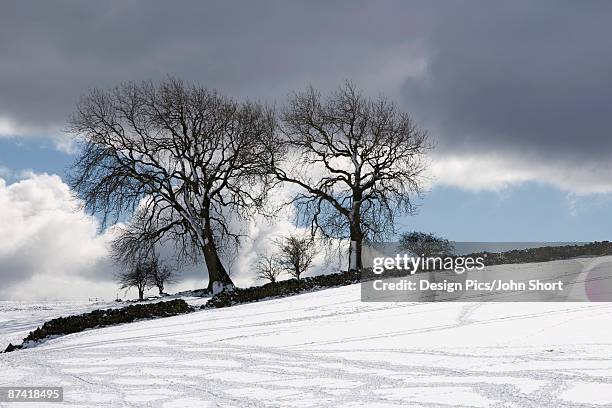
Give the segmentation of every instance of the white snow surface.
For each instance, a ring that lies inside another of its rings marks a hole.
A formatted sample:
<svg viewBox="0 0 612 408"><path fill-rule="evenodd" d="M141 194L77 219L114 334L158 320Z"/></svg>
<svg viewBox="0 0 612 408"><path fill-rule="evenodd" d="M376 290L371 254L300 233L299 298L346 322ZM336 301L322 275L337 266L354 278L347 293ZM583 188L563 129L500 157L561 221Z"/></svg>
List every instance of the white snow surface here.
<svg viewBox="0 0 612 408"><path fill-rule="evenodd" d="M65 402L61 404L14 404L17 408L30 406L117 407L455 407L553 407L604 406L612 402L612 303L361 303L359 284L285 298L87 331L53 339L33 348L0 355L0 386L63 386Z"/></svg>

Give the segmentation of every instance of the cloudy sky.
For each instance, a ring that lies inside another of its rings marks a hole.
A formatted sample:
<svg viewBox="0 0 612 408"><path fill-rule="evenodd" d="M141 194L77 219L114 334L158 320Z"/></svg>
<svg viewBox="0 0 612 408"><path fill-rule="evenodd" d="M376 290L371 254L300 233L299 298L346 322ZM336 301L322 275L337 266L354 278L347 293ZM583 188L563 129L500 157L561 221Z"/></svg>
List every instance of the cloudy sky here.
<svg viewBox="0 0 612 408"><path fill-rule="evenodd" d="M514 1L510 2L390 2L352 1L300 2L266 1L255 2L147 1L50 2L12 1L4 3L0 15L0 281L0 299L70 296L113 297L116 291L105 249L110 234L98 231L95 217L79 211L64 180L66 167L75 159L71 137L62 130L80 95L92 87L108 87L125 80L160 79L169 74L201 83L236 97L248 97L281 105L289 92L311 84L324 91L335 87L345 79L352 79L368 94L384 93L397 101L435 140L436 148L431 156L430 185L417 216L402 219L400 229L418 229L436 232L456 240L485 241L580 241L610 239L612 228L612 48L611 2ZM252 225L250 233L257 240L247 244L236 271L239 282L251 282L247 265L262 237L291 227L282 219L277 226ZM185 286L204 283L200 271L186 272Z"/></svg>

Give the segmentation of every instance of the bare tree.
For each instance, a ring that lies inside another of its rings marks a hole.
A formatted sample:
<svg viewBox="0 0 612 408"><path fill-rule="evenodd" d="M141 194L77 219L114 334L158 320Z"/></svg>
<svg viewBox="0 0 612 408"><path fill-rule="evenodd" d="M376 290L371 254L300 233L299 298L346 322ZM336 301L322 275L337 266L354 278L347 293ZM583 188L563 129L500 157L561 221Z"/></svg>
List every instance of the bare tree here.
<svg viewBox="0 0 612 408"><path fill-rule="evenodd" d="M268 175L270 156L276 152L268 140L273 136L274 118L272 111L256 103L239 103L199 86L189 86L178 80L171 78L161 82L126 83L109 90L94 90L82 99L71 121L70 131L79 136L82 151L70 174L70 184L84 202L88 211L102 215L103 227L110 220L130 213L134 215L133 223L140 224L132 238L153 242L172 238L177 244L177 256L194 260L204 259L209 275L208 291L217 292L234 285L220 259L219 251L231 244L239 244L240 233L230 229L230 220L248 218L264 204L271 182Z"/></svg>
<svg viewBox="0 0 612 408"><path fill-rule="evenodd" d="M347 82L326 100L312 88L292 96L282 114L280 140L278 144L282 146L285 154L274 158L274 172L279 180L299 186L301 190L291 202L297 209L298 223L310 225L312 235L320 234L323 238L350 239L349 270L362 270L362 245L365 239L373 241L384 239L394 232L394 223L396 215L415 211L412 196L422 192L422 174L425 168L424 154L428 148L426 132L418 129L411 119L383 96L376 99L369 99L363 96L352 83Z"/></svg>
<svg viewBox="0 0 612 408"><path fill-rule="evenodd" d="M136 231L136 225L129 224L124 228L120 228L111 244L110 256L121 269L116 275L116 277L121 289L129 289L133 287L138 290L139 300L143 300L145 290L151 287L153 283L153 246L151 242L133 239Z"/></svg>
<svg viewBox="0 0 612 408"><path fill-rule="evenodd" d="M283 273L283 269L279 262L278 257L271 255L265 255L260 258L257 264L257 278L264 280L267 280L273 283L276 282L277 278Z"/></svg>
<svg viewBox="0 0 612 408"><path fill-rule="evenodd" d="M313 240L309 237L289 236L289 237L277 243L279 250L278 261L280 266L292 276L299 280L301 275L311 266L315 255L315 249Z"/></svg>
<svg viewBox="0 0 612 408"><path fill-rule="evenodd" d="M169 266L158 260L157 260L152 271L152 285L157 288L160 296L165 295L164 290L166 284L171 283L176 283L178 276L177 271Z"/></svg>
<svg viewBox="0 0 612 408"><path fill-rule="evenodd" d="M453 244L448 240L431 233L415 232L408 233L404 233L400 238L400 248L411 251L414 255L428 257L452 255L454 248Z"/></svg>
<svg viewBox="0 0 612 408"><path fill-rule="evenodd" d="M159 295L163 295L165 284L170 283L175 283L178 279L178 271L160 260L159 255L156 250L156 243L149 239L155 231L146 231L147 224L140 222L142 218L135 216L132 222L118 228L115 237L111 243L111 256L117 264L127 265L132 267L138 263L147 262L151 264L151 276L149 288L157 287Z"/></svg>
<svg viewBox="0 0 612 408"><path fill-rule="evenodd" d="M143 300L145 291L150 285L152 277L152 265L149 263L140 263L122 271L117 274L117 279L121 289L128 289L133 287L137 289L139 298L139 300Z"/></svg>

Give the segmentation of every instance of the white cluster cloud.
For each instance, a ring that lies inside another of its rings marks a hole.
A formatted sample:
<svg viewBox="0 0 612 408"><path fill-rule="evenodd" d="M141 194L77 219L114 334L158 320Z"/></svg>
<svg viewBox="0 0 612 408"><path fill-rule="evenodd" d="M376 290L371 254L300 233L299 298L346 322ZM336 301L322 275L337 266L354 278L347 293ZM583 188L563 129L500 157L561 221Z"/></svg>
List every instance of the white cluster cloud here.
<svg viewBox="0 0 612 408"><path fill-rule="evenodd" d="M62 130L62 124L46 125L36 124L25 124L19 123L14 119L9 116L0 116L0 139L37 140L43 145L51 144L57 150L69 154L74 154L76 151L76 145L73 137ZM11 175L6 173L8 169L2 167L0 162L0 177L7 178Z"/></svg>
<svg viewBox="0 0 612 408"><path fill-rule="evenodd" d="M96 220L78 209L78 202L74 200L68 186L57 175L31 174L27 178L10 184L0 178L0 281L0 299L82 298L86 296L99 296L108 291L108 275L113 275L110 265L106 259L108 234L98 234Z"/></svg>
<svg viewBox="0 0 612 408"><path fill-rule="evenodd" d="M59 143L66 143L66 137L61 129L61 125L37 124L24 124L7 115L0 115L0 138L16 138L14 137L37 138L42 140L49 139L55 142L57 139Z"/></svg>
<svg viewBox="0 0 612 408"><path fill-rule="evenodd" d="M483 153L470 155L457 155L447 154L433 157L428 172L430 187L441 186L450 186L473 192L488 191L499 191L528 182L533 182L549 184L569 194L583 195L612 193L612 162L606 166L602 164L540 161L536 158L524 157L491 153Z"/></svg>

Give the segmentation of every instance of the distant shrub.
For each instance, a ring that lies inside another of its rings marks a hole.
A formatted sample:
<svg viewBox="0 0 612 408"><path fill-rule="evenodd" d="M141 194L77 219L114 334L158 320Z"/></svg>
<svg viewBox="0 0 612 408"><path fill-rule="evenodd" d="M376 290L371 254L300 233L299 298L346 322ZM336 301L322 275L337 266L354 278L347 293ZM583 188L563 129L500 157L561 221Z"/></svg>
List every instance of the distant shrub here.
<svg viewBox="0 0 612 408"><path fill-rule="evenodd" d="M416 256L432 257L439 256L448 256L453 254L454 250L453 244L448 240L432 233L416 232L409 232L401 235L400 240L400 248L411 251Z"/></svg>

